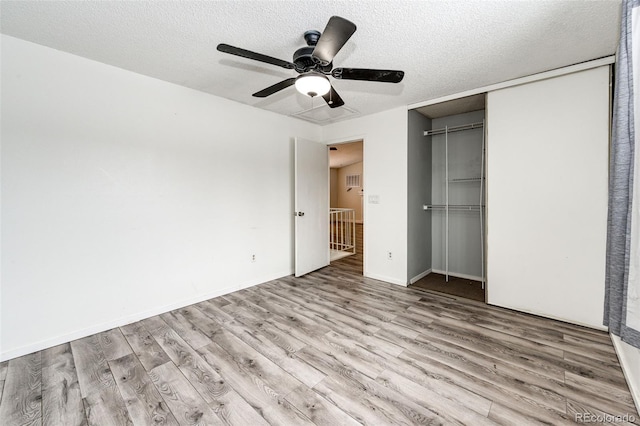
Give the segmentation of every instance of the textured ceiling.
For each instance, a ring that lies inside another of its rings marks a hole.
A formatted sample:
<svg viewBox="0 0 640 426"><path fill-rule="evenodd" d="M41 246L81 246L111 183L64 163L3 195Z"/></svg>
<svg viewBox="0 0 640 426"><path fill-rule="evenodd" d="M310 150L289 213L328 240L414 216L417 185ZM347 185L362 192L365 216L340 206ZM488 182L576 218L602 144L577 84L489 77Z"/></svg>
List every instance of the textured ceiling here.
<svg viewBox="0 0 640 426"><path fill-rule="evenodd" d="M330 168L339 168L351 165L363 161L363 142L361 141L331 145L329 146L337 149L333 150L329 150L329 162Z"/></svg>
<svg viewBox="0 0 640 426"><path fill-rule="evenodd" d="M274 112L325 123L437 98L507 80L614 54L619 32L620 4L618 0L594 1L473 1L469 0L377 1L132 1L4 1L0 1L2 33ZM295 49L304 46L303 33L310 29L322 30L331 15L339 15L354 22L359 29L333 60L336 67L384 68L405 70L405 79L399 84L333 80L333 84L351 111L347 114L328 114L326 105L320 107L291 87L264 99L251 97L252 93L297 74L293 71L221 53L216 50L217 43L226 43L289 61Z"/></svg>

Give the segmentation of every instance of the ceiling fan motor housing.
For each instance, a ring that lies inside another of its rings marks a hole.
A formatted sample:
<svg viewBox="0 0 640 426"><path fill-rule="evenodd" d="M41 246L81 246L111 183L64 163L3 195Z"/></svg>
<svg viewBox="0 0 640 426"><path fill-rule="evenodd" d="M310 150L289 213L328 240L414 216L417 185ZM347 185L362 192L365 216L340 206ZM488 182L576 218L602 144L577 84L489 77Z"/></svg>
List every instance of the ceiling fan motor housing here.
<svg viewBox="0 0 640 426"><path fill-rule="evenodd" d="M304 73L311 70L315 70L326 73L331 71L332 67L332 62L325 66L323 66L312 56L316 45L321 36L320 32L316 30L309 30L304 33L304 36L307 46L298 49L293 55L293 62L296 66L296 70L300 73Z"/></svg>
<svg viewBox="0 0 640 426"><path fill-rule="evenodd" d="M315 46L320 38L321 34L319 31L315 30L309 30L304 33L304 37L306 42L308 46Z"/></svg>
<svg viewBox="0 0 640 426"><path fill-rule="evenodd" d="M313 46L307 46L297 49L293 56L293 61L296 66L296 69L299 69L304 72L306 70L313 67L315 63L312 58L312 55L314 48Z"/></svg>
<svg viewBox="0 0 640 426"><path fill-rule="evenodd" d="M293 62L296 66L296 70L301 73L303 73L312 70L317 70L321 72L330 72L332 68L332 63L329 63L327 66L323 66L314 59L312 55L314 50L314 46L306 46L299 49L294 53L293 58Z"/></svg>

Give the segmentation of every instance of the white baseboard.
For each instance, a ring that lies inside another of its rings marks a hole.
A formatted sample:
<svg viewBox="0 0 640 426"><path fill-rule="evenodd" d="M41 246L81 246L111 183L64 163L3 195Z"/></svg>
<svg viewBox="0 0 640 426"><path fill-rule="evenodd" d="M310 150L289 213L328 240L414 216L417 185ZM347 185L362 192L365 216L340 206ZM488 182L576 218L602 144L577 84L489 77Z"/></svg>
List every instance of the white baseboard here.
<svg viewBox="0 0 640 426"><path fill-rule="evenodd" d="M393 284L400 285L406 287L407 287L407 283L401 280L399 280L395 278L388 277L380 275L367 273L365 271L364 276L366 277Z"/></svg>
<svg viewBox="0 0 640 426"><path fill-rule="evenodd" d="M243 283L230 286L197 296L141 312L123 316L113 320L89 326L76 331L40 341L27 345L5 351L0 354L0 362L8 360L52 347L98 333L129 324L151 317L220 296L280 278L291 275L293 271L287 271L282 273L274 274L256 279L250 280Z"/></svg>
<svg viewBox="0 0 640 426"><path fill-rule="evenodd" d="M550 314L533 310L527 307L517 306L501 303L497 303L490 298L485 302L489 305L503 308L528 314L534 315L539 317L546 318L580 326L592 329L608 332L608 327L604 326L600 324L590 323L586 323L581 321L577 321L573 319Z"/></svg>
<svg viewBox="0 0 640 426"><path fill-rule="evenodd" d="M478 276L470 275L459 273L449 271L448 275L450 276L459 278L472 280L477 281L482 281L482 277ZM446 271L433 269L431 272L443 275L446 275Z"/></svg>
<svg viewBox="0 0 640 426"><path fill-rule="evenodd" d="M636 406L636 410L640 413L640 367L640 349L635 348L625 343L618 337L612 334L610 334L613 345L621 366L632 397ZM637 352L635 355L631 352Z"/></svg>
<svg viewBox="0 0 640 426"><path fill-rule="evenodd" d="M245 282L238 285L235 291L240 290L251 287L284 277L289 276L294 274L294 269L289 269L289 270L271 274L264 276L259 279L253 279ZM203 300L208 300L207 298Z"/></svg>
<svg viewBox="0 0 640 426"><path fill-rule="evenodd" d="M432 268L427 270L417 275L409 280L409 284L413 284L426 276L433 272Z"/></svg>

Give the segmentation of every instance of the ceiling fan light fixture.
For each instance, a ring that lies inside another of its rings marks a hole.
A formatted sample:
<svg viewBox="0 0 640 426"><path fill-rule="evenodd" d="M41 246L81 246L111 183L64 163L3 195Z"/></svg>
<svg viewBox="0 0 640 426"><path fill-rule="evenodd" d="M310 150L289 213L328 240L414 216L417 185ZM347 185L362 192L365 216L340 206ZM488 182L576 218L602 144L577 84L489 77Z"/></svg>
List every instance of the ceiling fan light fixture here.
<svg viewBox="0 0 640 426"><path fill-rule="evenodd" d="M314 73L301 74L296 78L295 85L296 89L301 93L309 97L322 96L329 92L331 85L328 78L322 74Z"/></svg>

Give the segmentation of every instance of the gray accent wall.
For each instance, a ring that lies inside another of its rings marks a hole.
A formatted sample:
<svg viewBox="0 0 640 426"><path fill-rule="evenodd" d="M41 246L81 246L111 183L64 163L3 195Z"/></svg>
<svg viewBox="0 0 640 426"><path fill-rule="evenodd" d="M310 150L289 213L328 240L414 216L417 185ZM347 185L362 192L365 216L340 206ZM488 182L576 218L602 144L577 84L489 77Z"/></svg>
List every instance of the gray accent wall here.
<svg viewBox="0 0 640 426"><path fill-rule="evenodd" d="M431 120L416 111L408 111L408 118L408 237L407 264L409 281L427 271L431 268L431 222L430 215L423 210L423 206L431 199L432 183L432 172L431 168L432 158L431 144L426 140L423 131L431 129Z"/></svg>

